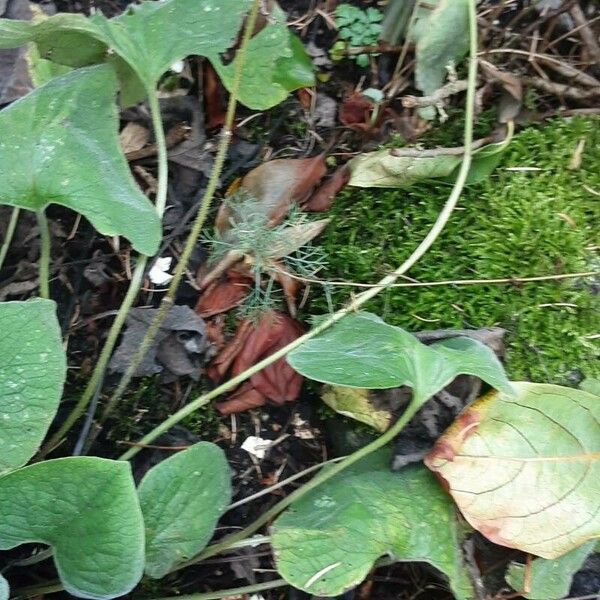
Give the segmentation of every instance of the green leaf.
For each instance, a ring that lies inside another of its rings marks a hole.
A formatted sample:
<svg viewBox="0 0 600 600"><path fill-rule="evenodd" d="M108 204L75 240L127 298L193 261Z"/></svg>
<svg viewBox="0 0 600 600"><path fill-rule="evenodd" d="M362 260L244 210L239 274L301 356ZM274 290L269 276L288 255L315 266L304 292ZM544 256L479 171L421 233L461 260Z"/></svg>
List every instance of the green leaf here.
<svg viewBox="0 0 600 600"><path fill-rule="evenodd" d="M368 66L369 64L369 59L368 55L363 53L364 54L359 54L355 59L358 66L363 67L363 68Z"/></svg>
<svg viewBox="0 0 600 600"><path fill-rule="evenodd" d="M140 253L151 255L157 250L161 238L160 223L156 210L135 184L118 144L118 117L114 102L116 94L116 78L110 66L102 65L78 70L54 79L0 112L0 162L3 166L3 185L0 203L37 211L55 202L83 214L102 235L124 235Z"/></svg>
<svg viewBox="0 0 600 600"><path fill-rule="evenodd" d="M538 558L532 561L529 574L529 592L524 592L525 580L525 565L514 562L510 564L506 578L507 583L517 591L525 598L533 600L557 600L564 597L568 594L573 576L582 566L586 558L595 549L593 540L581 546L554 560L549 560Z"/></svg>
<svg viewBox="0 0 600 600"><path fill-rule="evenodd" d="M553 560L600 534L600 403L597 396L579 390L553 385L521 382L513 384L517 396L510 397L502 393L492 392L468 407L438 441L426 460L426 464L447 482L450 493L469 523L495 543L517 549Z"/></svg>
<svg viewBox="0 0 600 600"><path fill-rule="evenodd" d="M1 575L0 576L0 600L9 600L10 594L9 584L8 583L5 578Z"/></svg>
<svg viewBox="0 0 600 600"><path fill-rule="evenodd" d="M20 469L0 478L0 549L9 550L24 543L37 542L52 546L59 577L67 592L80 597L102 600L127 594L141 578L144 561L144 534L142 517L129 463L89 457L73 457L42 462Z"/></svg>
<svg viewBox="0 0 600 600"><path fill-rule="evenodd" d="M581 382L580 387L582 390L600 397L600 379L592 378L587 378Z"/></svg>
<svg viewBox="0 0 600 600"><path fill-rule="evenodd" d="M366 10L366 15L368 19L371 23L378 23L383 20L383 16L382 12L372 7L371 7Z"/></svg>
<svg viewBox="0 0 600 600"><path fill-rule="evenodd" d="M416 61L415 78L417 87L426 95L430 95L440 87L447 78L447 66L458 61L464 57L468 49L469 44L468 21L468 10L469 0L441 0L438 6L430 14L425 23L419 25L415 54Z"/></svg>
<svg viewBox="0 0 600 600"><path fill-rule="evenodd" d="M98 12L88 19L80 15L60 14L33 25L11 26L0 20L0 32L7 30L7 40L0 41L0 47L12 47L30 39L37 43L43 56L59 63L71 66L82 66L119 58L127 64L146 91L153 90L159 79L173 63L189 55L199 55L207 57L221 76L226 87L232 85L235 62L225 65L220 56L234 45L244 16L251 5L250 0L163 0L159 2L143 2L139 5L132 6L122 15L109 20ZM311 63L299 41L287 28L283 12L275 5L268 25L251 40L240 87L239 102L253 108L266 109L280 102L294 89L314 85L314 76ZM143 98L127 89L126 104ZM128 78L122 77L123 84L131 88ZM121 74L125 68L121 67L116 69ZM133 87L139 92L137 82Z"/></svg>
<svg viewBox="0 0 600 600"><path fill-rule="evenodd" d="M59 326L56 316L56 304L48 300L36 299L25 302L5 302L0 304L0 387L0 476L25 464L37 450L47 431L58 407L66 374L66 363Z"/></svg>
<svg viewBox="0 0 600 600"><path fill-rule="evenodd" d="M283 101L291 91L303 87L309 87L315 85L313 68L301 42L287 27L283 12L278 7L273 10L270 22L265 28L252 38L247 48L241 77L239 94L240 102L254 110L265 110ZM213 65L226 87L231 89L238 57L231 64L225 65L219 60L212 60Z"/></svg>
<svg viewBox="0 0 600 600"><path fill-rule="evenodd" d="M297 502L276 520L272 528L272 541L278 570L282 577L295 587L317 596L334 596L344 592L363 581L379 557L388 554L399 561L425 561L445 573L455 596L460 599L471 598L472 590L463 566L454 507L436 481L422 466L408 467L397 473L391 473L389 466L389 451L385 450L371 455L340 473Z"/></svg>
<svg viewBox="0 0 600 600"><path fill-rule="evenodd" d="M470 338L453 338L427 346L402 329L387 324L377 317L368 313L349 314L322 334L309 340L286 357L292 367L306 377L329 384L370 389L383 389L406 385L412 387L414 401L420 404L448 385L458 374L468 374L477 376L496 388L511 394L511 387L504 373L501 363L489 348Z"/></svg>
<svg viewBox="0 0 600 600"><path fill-rule="evenodd" d="M154 578L162 578L176 565L194 556L204 548L212 536L217 522L230 501L231 493L229 467L223 451L216 445L206 442L201 442L161 462L150 470L141 481L138 491L146 528L146 574Z"/></svg>
<svg viewBox="0 0 600 600"><path fill-rule="evenodd" d="M433 157L408 157L394 156L388 148L382 150L360 154L348 163L351 173L349 185L357 187L365 187L398 188L407 187L421 180L445 177L449 176L462 161L462 155L448 155L444 154Z"/></svg>
<svg viewBox="0 0 600 600"><path fill-rule="evenodd" d="M393 416L389 410L374 405L370 400L369 390L358 388L352 388L340 386L325 386L322 392L321 397L324 403L338 413L364 423L377 431L382 432L386 431L389 427L392 421Z"/></svg>

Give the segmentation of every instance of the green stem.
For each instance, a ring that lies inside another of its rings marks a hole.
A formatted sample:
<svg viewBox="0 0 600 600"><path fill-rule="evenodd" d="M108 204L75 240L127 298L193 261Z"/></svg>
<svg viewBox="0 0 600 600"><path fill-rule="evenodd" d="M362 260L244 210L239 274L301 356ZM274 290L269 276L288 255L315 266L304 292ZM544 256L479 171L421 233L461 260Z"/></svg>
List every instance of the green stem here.
<svg viewBox="0 0 600 600"><path fill-rule="evenodd" d="M16 227L20 211L19 207L13 207L3 243L0 249L0 270L2 267L5 259L9 249Z"/></svg>
<svg viewBox="0 0 600 600"><path fill-rule="evenodd" d="M303 343L359 307L384 289L419 260L435 241L448 221L465 185L472 159L473 120L477 67L477 32L475 0L469 0L470 51L464 135L464 158L452 190L436 221L427 235L406 261L391 274L382 279L379 287L368 290L353 300L348 307L335 313L331 317L311 331L232 380L209 393L195 400L151 432L142 439L143 444L148 444L164 431L194 410L197 406L205 404L215 392L219 393L234 386ZM270 509L256 521L243 530L207 548L196 557L178 568L193 564L227 549L233 544L252 534L292 503L349 466L390 442L403 428L421 406L413 401L394 426L376 440L325 471L321 472L305 485L295 491ZM140 448L131 448L122 458L131 458Z"/></svg>
<svg viewBox="0 0 600 600"><path fill-rule="evenodd" d="M224 124L221 134L221 138L210 178L200 204L199 209L190 233L187 238L184 248L173 274L173 278L156 314L136 352L106 406L101 419L103 423L116 405L130 382L139 365L150 347L168 311L173 304L175 295L185 272L186 267L206 220L211 203L218 186L221 173L226 157L234 119L246 50L252 34L258 13L260 2L255 0L247 19L241 44L236 56L236 66Z"/></svg>
<svg viewBox="0 0 600 600"><path fill-rule="evenodd" d="M278 579L272 581L230 589L204 593L181 595L170 597L157 598L153 600L217 600L228 597L236 597L277 588L290 585L283 579Z"/></svg>
<svg viewBox="0 0 600 600"><path fill-rule="evenodd" d="M246 528L228 536L219 542L208 547L198 555L192 559L175 567L173 571L195 564L230 548L238 542L250 536L274 518L287 507L304 496L311 491L334 476L371 453L385 446L395 438L415 414L422 404L411 402L400 418L388 431L372 442L347 457L342 461L321 471L308 482L274 505Z"/></svg>
<svg viewBox="0 0 600 600"><path fill-rule="evenodd" d="M84 412L96 389L100 382L128 313L139 293L143 280L148 257L141 254L132 275L129 287L110 329L104 345L98 358L94 370L82 395L75 406L56 432L39 452L38 459L43 458L59 444L65 435Z"/></svg>
<svg viewBox="0 0 600 600"><path fill-rule="evenodd" d="M60 428L44 446L37 457L42 458L55 447L86 410L97 388L101 384L102 378L111 355L128 313L139 293L143 283L144 273L150 257L143 255L139 255L126 295L115 318L89 381L80 399L62 424ZM168 185L168 156L165 136L161 118L160 107L155 90L148 88L147 93L152 120L156 144L158 161L158 180L155 204L158 215L162 219L166 204Z"/></svg>
<svg viewBox="0 0 600 600"><path fill-rule="evenodd" d="M40 233L41 249L39 263L39 289L41 298L49 299L49 283L50 277L49 273L50 267L50 258L51 242L48 222L44 211L40 210L35 212Z"/></svg>

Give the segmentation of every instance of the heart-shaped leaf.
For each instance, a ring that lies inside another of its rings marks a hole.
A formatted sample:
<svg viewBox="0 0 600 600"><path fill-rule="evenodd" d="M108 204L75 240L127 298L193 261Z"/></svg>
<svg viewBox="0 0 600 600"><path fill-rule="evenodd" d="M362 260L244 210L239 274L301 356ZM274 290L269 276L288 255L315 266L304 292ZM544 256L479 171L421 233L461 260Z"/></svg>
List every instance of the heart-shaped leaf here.
<svg viewBox="0 0 600 600"><path fill-rule="evenodd" d="M568 594L573 576L582 566L586 558L594 549L595 542L591 541L554 560L539 558L532 560L527 577L525 565L513 562L509 567L506 580L509 584L525 598L532 600L546 600L563 598ZM526 577L528 581L528 591L525 591Z"/></svg>
<svg viewBox="0 0 600 600"><path fill-rule="evenodd" d="M25 543L38 542L52 546L59 576L66 590L75 596L101 600L117 597L128 593L141 578L144 562L144 533L142 516L129 464L124 462L88 457L73 457L42 462L20 469L0 478L0 549L7 550Z"/></svg>
<svg viewBox="0 0 600 600"><path fill-rule="evenodd" d="M285 13L276 5L269 17L269 23L265 28L252 38L247 48L240 84L239 98L242 103L255 110L265 110L282 102L290 92L299 88L313 86L315 82L312 64L299 40L288 28L285 22ZM233 82L237 59L225 66L220 60L211 60L226 87L230 89Z"/></svg>
<svg viewBox="0 0 600 600"><path fill-rule="evenodd" d="M131 90L140 88L130 79L137 78L147 92L153 91L160 77L177 61L189 55L199 55L207 57L219 73L227 87L232 86L235 61L225 64L220 56L233 46L244 17L251 5L250 0L163 0L159 2L145 2L131 7L122 15L108 20L98 12L87 20L80 15L60 14L39 23L29 24L0 20L0 32L6 35L0 42L0 47L13 47L28 41L36 41L42 55L56 62L73 66L84 66L108 60L114 63L119 74L123 73L122 83L127 87L127 102L143 100L138 94L132 94ZM253 108L263 110L280 102L294 89L315 84L312 66L301 44L286 27L282 11L275 5L266 26L250 42L239 93L240 102Z"/></svg>
<svg viewBox="0 0 600 600"><path fill-rule="evenodd" d="M550 559L555 559L595 537L600 537L600 403L598 397L583 391L549 384L515 383L516 397L494 392L478 400L466 410L438 441L426 459L426 465L447 482L449 491L469 523L494 542Z"/></svg>
<svg viewBox="0 0 600 600"><path fill-rule="evenodd" d="M37 211L55 202L81 213L104 235L124 235L139 252L150 255L157 250L161 235L159 218L154 207L135 184L119 148L117 111L114 102L116 94L116 78L110 66L103 65L77 70L52 80L0 112L0 162L3 166L3 185L0 203Z"/></svg>
<svg viewBox="0 0 600 600"><path fill-rule="evenodd" d="M455 510L445 493L422 465L408 467L397 473L391 473L389 466L390 451L384 450L371 455L340 473L297 502L277 519L272 528L272 541L279 573L293 586L316 596L335 596L359 584L367 575L379 557L388 554L399 561L427 561L446 574L456 598L471 598L472 589L462 564Z"/></svg>
<svg viewBox="0 0 600 600"><path fill-rule="evenodd" d="M0 475L24 465L37 450L45 435L58 407L66 374L66 363L54 301L36 299L25 302L10 302L0 303L0 395Z"/></svg>
<svg viewBox="0 0 600 600"><path fill-rule="evenodd" d="M150 470L141 481L138 491L146 528L146 574L155 578L162 578L176 565L192 557L204 548L212 536L217 522L230 501L231 493L229 467L223 451L216 445L206 442L201 442L161 462Z"/></svg>
<svg viewBox="0 0 600 600"><path fill-rule="evenodd" d="M288 355L287 360L292 367L306 377L330 384L369 389L383 389L406 385L413 388L414 401L420 404L439 391L460 374L467 374L479 377L495 388L511 394L511 388L498 359L488 347L472 339L464 337L452 338L427 346L402 329L387 324L378 317L369 313L349 314L324 333L308 341Z"/></svg>

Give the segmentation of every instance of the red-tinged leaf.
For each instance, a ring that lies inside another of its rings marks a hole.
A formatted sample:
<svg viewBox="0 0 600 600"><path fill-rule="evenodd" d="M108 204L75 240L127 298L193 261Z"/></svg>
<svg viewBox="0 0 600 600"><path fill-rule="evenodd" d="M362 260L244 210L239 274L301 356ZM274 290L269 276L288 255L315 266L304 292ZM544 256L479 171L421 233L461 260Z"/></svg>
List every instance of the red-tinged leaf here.
<svg viewBox="0 0 600 600"><path fill-rule="evenodd" d="M286 270L284 265L280 262L273 262L277 270L274 273L275 280L279 283L283 291L289 313L292 317L296 317L296 298L301 286L301 282L296 278L292 277Z"/></svg>
<svg viewBox="0 0 600 600"><path fill-rule="evenodd" d="M222 126L225 121L226 109L225 94L225 90L214 69L207 61L203 66L203 85L204 99L205 125L206 129L211 129Z"/></svg>
<svg viewBox="0 0 600 600"><path fill-rule="evenodd" d="M275 225L281 222L294 202L300 203L308 197L313 189L326 174L324 155L319 155L314 157L305 159L279 159L267 162L249 172L242 180L241 189L256 200L261 211L267 218L270 225ZM218 232L222 234L231 227L231 210L226 204L222 204L217 215L215 226Z"/></svg>
<svg viewBox="0 0 600 600"><path fill-rule="evenodd" d="M221 414L226 415L240 412L254 408L257 408L266 404L266 400L265 396L255 389L251 381L246 381L226 401L218 403L215 405Z"/></svg>
<svg viewBox="0 0 600 600"><path fill-rule="evenodd" d="M252 281L245 275L230 269L223 278L211 282L203 291L195 307L195 312L204 318L210 317L227 311L239 305L246 296Z"/></svg>
<svg viewBox="0 0 600 600"><path fill-rule="evenodd" d="M338 168L329 179L319 186L306 202L302 205L302 209L306 212L324 212L330 209L334 199L338 192L346 185L350 178L350 171L345 165Z"/></svg>
<svg viewBox="0 0 600 600"><path fill-rule="evenodd" d="M225 320L224 315L219 315L214 318L205 321L206 330L205 334L208 340L216 352L220 352L225 347L226 343L224 332Z"/></svg>
<svg viewBox="0 0 600 600"><path fill-rule="evenodd" d="M239 324L234 337L220 353L213 360L207 370L207 374L212 381L218 381L223 377L242 348L252 330L253 324L249 321L245 320Z"/></svg>
<svg viewBox="0 0 600 600"><path fill-rule="evenodd" d="M341 123L346 126L354 127L359 126L362 128L370 122L372 113L374 106L372 102L364 96L357 92L353 92L344 100L340 106L339 113L339 118Z"/></svg>

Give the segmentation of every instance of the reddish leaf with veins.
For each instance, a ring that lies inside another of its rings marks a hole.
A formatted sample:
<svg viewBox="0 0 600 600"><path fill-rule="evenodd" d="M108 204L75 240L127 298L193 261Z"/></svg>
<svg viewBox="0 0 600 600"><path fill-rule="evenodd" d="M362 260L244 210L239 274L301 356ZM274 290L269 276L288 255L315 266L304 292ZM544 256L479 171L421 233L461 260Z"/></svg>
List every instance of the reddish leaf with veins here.
<svg viewBox="0 0 600 600"><path fill-rule="evenodd" d="M224 275L226 276L211 282L203 291L195 307L195 312L204 318L210 317L227 311L239 305L247 295L253 280L247 275L235 270L231 269Z"/></svg>
<svg viewBox="0 0 600 600"><path fill-rule="evenodd" d="M302 210L306 212L324 212L330 209L334 199L338 192L346 185L350 178L350 170L344 165L336 170L330 178L317 188L307 201L302 206Z"/></svg>

